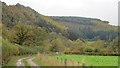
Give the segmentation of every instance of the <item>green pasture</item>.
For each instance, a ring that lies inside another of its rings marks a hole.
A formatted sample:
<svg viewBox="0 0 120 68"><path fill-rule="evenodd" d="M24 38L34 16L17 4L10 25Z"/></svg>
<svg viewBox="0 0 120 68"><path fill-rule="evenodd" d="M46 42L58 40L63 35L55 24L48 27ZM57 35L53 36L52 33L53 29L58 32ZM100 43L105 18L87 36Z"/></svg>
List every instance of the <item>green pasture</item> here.
<svg viewBox="0 0 120 68"><path fill-rule="evenodd" d="M118 66L118 56L100 56L86 55L60 55L58 56L54 56L59 58L58 59L58 60L71 59L75 61L82 63L80 64L85 64L87 66Z"/></svg>

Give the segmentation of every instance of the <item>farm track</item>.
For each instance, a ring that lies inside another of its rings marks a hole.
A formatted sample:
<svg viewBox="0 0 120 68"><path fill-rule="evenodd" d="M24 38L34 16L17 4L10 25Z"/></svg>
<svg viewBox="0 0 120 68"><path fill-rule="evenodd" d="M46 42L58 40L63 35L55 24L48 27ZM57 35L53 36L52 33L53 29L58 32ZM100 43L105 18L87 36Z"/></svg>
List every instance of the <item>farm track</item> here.
<svg viewBox="0 0 120 68"><path fill-rule="evenodd" d="M30 66L32 68L40 68L39 65L35 64L32 60L35 58L33 57L26 57L26 58L22 58L18 60L16 64L16 68L26 68L24 63L22 61L27 58L28 58L30 58L26 60Z"/></svg>

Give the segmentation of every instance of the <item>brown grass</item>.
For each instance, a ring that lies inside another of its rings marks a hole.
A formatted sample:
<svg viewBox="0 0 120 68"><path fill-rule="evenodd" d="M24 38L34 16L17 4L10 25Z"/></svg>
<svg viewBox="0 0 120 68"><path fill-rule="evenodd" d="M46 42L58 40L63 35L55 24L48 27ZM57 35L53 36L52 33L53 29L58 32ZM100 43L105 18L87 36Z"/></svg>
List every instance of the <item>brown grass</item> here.
<svg viewBox="0 0 120 68"><path fill-rule="evenodd" d="M37 56L42 64L44 65L42 66L80 66L82 65L78 62L72 61L74 60L67 59L65 60L61 59L61 60L52 56L49 56L45 54L39 54L38 52Z"/></svg>

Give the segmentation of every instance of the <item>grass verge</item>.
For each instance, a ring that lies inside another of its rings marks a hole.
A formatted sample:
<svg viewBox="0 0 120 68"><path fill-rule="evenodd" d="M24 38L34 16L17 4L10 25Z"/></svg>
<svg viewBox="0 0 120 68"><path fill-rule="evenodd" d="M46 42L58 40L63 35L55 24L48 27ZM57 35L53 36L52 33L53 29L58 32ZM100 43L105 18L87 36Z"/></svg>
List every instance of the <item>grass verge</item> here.
<svg viewBox="0 0 120 68"><path fill-rule="evenodd" d="M45 64L41 62L41 60L38 56L34 56L36 57L33 59L33 62L40 66L45 66Z"/></svg>
<svg viewBox="0 0 120 68"><path fill-rule="evenodd" d="M31 68L31 67L28 62L29 57L26 58L22 60L24 61L22 61L24 64L26 68Z"/></svg>

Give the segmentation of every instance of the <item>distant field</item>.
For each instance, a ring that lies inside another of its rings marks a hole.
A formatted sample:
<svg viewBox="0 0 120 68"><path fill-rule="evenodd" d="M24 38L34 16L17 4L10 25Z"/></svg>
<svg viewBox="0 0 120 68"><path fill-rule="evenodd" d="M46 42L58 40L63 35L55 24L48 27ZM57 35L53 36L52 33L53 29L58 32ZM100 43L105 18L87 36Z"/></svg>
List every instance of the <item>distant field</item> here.
<svg viewBox="0 0 120 68"><path fill-rule="evenodd" d="M83 55L59 55L61 56L54 56L59 58L57 59L62 59L60 58L65 59L71 59L75 61L80 62L82 65L84 62L85 65L90 66L118 66L118 56L97 56Z"/></svg>

